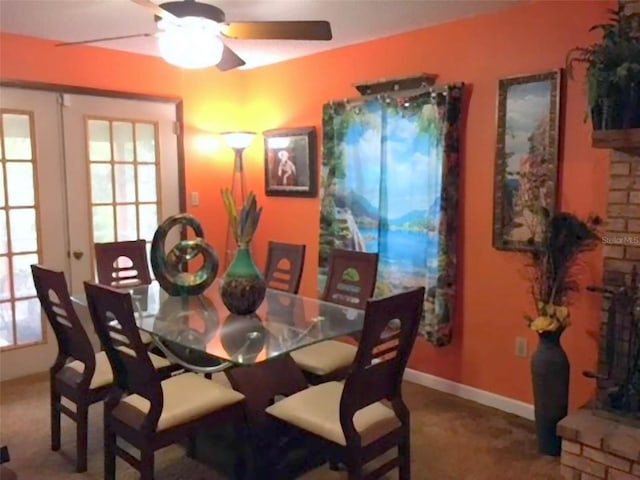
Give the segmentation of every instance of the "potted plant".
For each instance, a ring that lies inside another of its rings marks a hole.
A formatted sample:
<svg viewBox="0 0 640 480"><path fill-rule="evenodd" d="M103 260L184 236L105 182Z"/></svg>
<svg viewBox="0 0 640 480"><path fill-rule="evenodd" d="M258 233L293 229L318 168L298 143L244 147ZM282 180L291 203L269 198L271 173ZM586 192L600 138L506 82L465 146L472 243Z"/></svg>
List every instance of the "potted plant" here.
<svg viewBox="0 0 640 480"><path fill-rule="evenodd" d="M574 63L586 63L586 78L588 109L591 116L594 130L608 129L635 128L640 127L640 13L631 12L629 6L639 0L619 0L617 8L608 10L610 16L609 23L594 25L589 31L600 30L602 34L601 41L586 47L576 47L569 51L566 60L566 65L569 75L572 79Z"/></svg>
<svg viewBox="0 0 640 480"><path fill-rule="evenodd" d="M585 221L570 213L560 212L551 215L543 208L544 223L542 240L540 249L533 249L525 252L529 260L527 272L536 311L535 315L525 315L528 326L539 334L538 346L531 359L531 367L533 386L536 428L539 450L543 454L556 456L560 454L561 440L556 434L556 424L568 413L569 362L560 342L560 337L569 324L570 312L569 307L571 295L578 291L579 285L576 278L576 268L581 255L596 248L600 241L598 229L602 222L598 216L589 216Z"/></svg>

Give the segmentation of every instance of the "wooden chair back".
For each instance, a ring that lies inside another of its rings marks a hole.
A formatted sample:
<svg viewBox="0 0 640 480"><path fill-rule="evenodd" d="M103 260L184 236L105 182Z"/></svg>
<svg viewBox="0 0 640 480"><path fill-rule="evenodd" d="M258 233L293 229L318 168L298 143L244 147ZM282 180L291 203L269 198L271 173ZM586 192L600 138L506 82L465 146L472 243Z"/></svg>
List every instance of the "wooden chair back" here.
<svg viewBox="0 0 640 480"><path fill-rule="evenodd" d="M151 283L145 240L140 239L138 240L103 243L95 243L96 266L98 281L101 284L115 287L133 285L143 285Z"/></svg>
<svg viewBox="0 0 640 480"><path fill-rule="evenodd" d="M340 249L335 249L330 252L327 280L322 296L322 300L354 308L364 309L368 299L372 297L375 289L378 261L378 254Z"/></svg>
<svg viewBox="0 0 640 480"><path fill-rule="evenodd" d="M95 354L87 333L80 321L75 310L72 305L64 273L60 271L54 271L35 264L30 266L38 298L48 320L55 334L58 345L58 356L53 368L58 370L63 367L67 360L71 358L80 361L85 365L79 387L88 387L95 370Z"/></svg>
<svg viewBox="0 0 640 480"><path fill-rule="evenodd" d="M268 245L267 258L265 272L265 278L268 287L290 293L297 294L299 289L303 271L306 246L304 245L284 243L270 241Z"/></svg>
<svg viewBox="0 0 640 480"><path fill-rule="evenodd" d="M423 310L425 287L420 287L412 290L378 299L372 299L367 302L364 323L359 345L353 365L346 379L340 405L340 419L347 441L359 438L353 424L353 417L358 410L381 400L390 401L399 419L408 418L408 412L401 398L401 386L404 370L415 341Z"/></svg>
<svg viewBox="0 0 640 480"><path fill-rule="evenodd" d="M155 431L163 406L163 397L161 387L161 376L154 367L148 355L146 346L142 341L135 320L131 297L129 293L116 290L112 288L90 282L84 282L88 306L96 331L105 350L114 373L114 383L121 391L139 395L149 401L150 405L149 411L141 426L142 432Z"/></svg>

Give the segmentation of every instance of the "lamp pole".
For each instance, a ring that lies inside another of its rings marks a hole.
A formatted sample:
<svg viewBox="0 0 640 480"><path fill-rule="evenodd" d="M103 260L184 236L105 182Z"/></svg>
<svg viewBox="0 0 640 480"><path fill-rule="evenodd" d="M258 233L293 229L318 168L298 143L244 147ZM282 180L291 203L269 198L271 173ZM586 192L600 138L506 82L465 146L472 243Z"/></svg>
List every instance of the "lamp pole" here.
<svg viewBox="0 0 640 480"><path fill-rule="evenodd" d="M222 134L229 147L233 149L234 153L234 164L230 192L237 210L240 210L244 204L246 196L246 182L243 164L243 152L255 137L255 133L251 132L227 132ZM236 252L236 243L228 218L226 240L225 245L224 266L225 270L229 265Z"/></svg>

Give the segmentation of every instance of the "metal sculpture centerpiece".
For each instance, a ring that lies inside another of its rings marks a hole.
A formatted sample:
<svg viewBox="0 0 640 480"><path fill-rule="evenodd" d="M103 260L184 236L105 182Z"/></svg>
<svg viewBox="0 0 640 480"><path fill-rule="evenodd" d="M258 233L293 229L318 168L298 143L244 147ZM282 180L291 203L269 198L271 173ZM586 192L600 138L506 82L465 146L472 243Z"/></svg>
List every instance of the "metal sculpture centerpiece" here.
<svg viewBox="0 0 640 480"><path fill-rule="evenodd" d="M245 315L254 313L263 301L266 293L266 283L264 277L253 261L249 247L258 224L262 209L258 208L254 192L250 192L239 212L229 189L224 189L222 193L225 208L229 217L229 226L238 247L234 258L222 278L222 283L220 289L221 297L224 304L231 313L238 315Z"/></svg>
<svg viewBox="0 0 640 480"><path fill-rule="evenodd" d="M174 296L197 295L203 292L215 279L219 264L218 257L214 249L204 239L204 231L196 218L188 214L177 214L166 219L157 229L154 235L151 246L151 265L156 279L162 288L170 295ZM165 241L170 230L175 226L188 227L192 228L197 238L185 240L181 240L167 253L165 249ZM202 258L202 266L196 271L192 273L185 271L186 264L200 255Z"/></svg>

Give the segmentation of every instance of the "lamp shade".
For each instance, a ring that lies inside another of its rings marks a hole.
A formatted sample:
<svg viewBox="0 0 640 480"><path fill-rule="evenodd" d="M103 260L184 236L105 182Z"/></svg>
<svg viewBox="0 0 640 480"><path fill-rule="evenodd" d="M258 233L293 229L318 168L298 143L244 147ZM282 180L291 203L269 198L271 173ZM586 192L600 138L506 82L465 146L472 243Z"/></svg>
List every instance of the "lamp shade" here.
<svg viewBox="0 0 640 480"><path fill-rule="evenodd" d="M221 133L225 141L230 148L242 150L249 146L256 134L257 133L252 132L242 131L236 132L225 132Z"/></svg>
<svg viewBox="0 0 640 480"><path fill-rule="evenodd" d="M219 25L211 20L199 17L182 17L177 22L166 22L162 20L157 23L160 30L158 37L158 45L162 58L169 63L182 68L191 69L205 68L218 64L222 57L224 46L218 35L219 31Z"/></svg>

